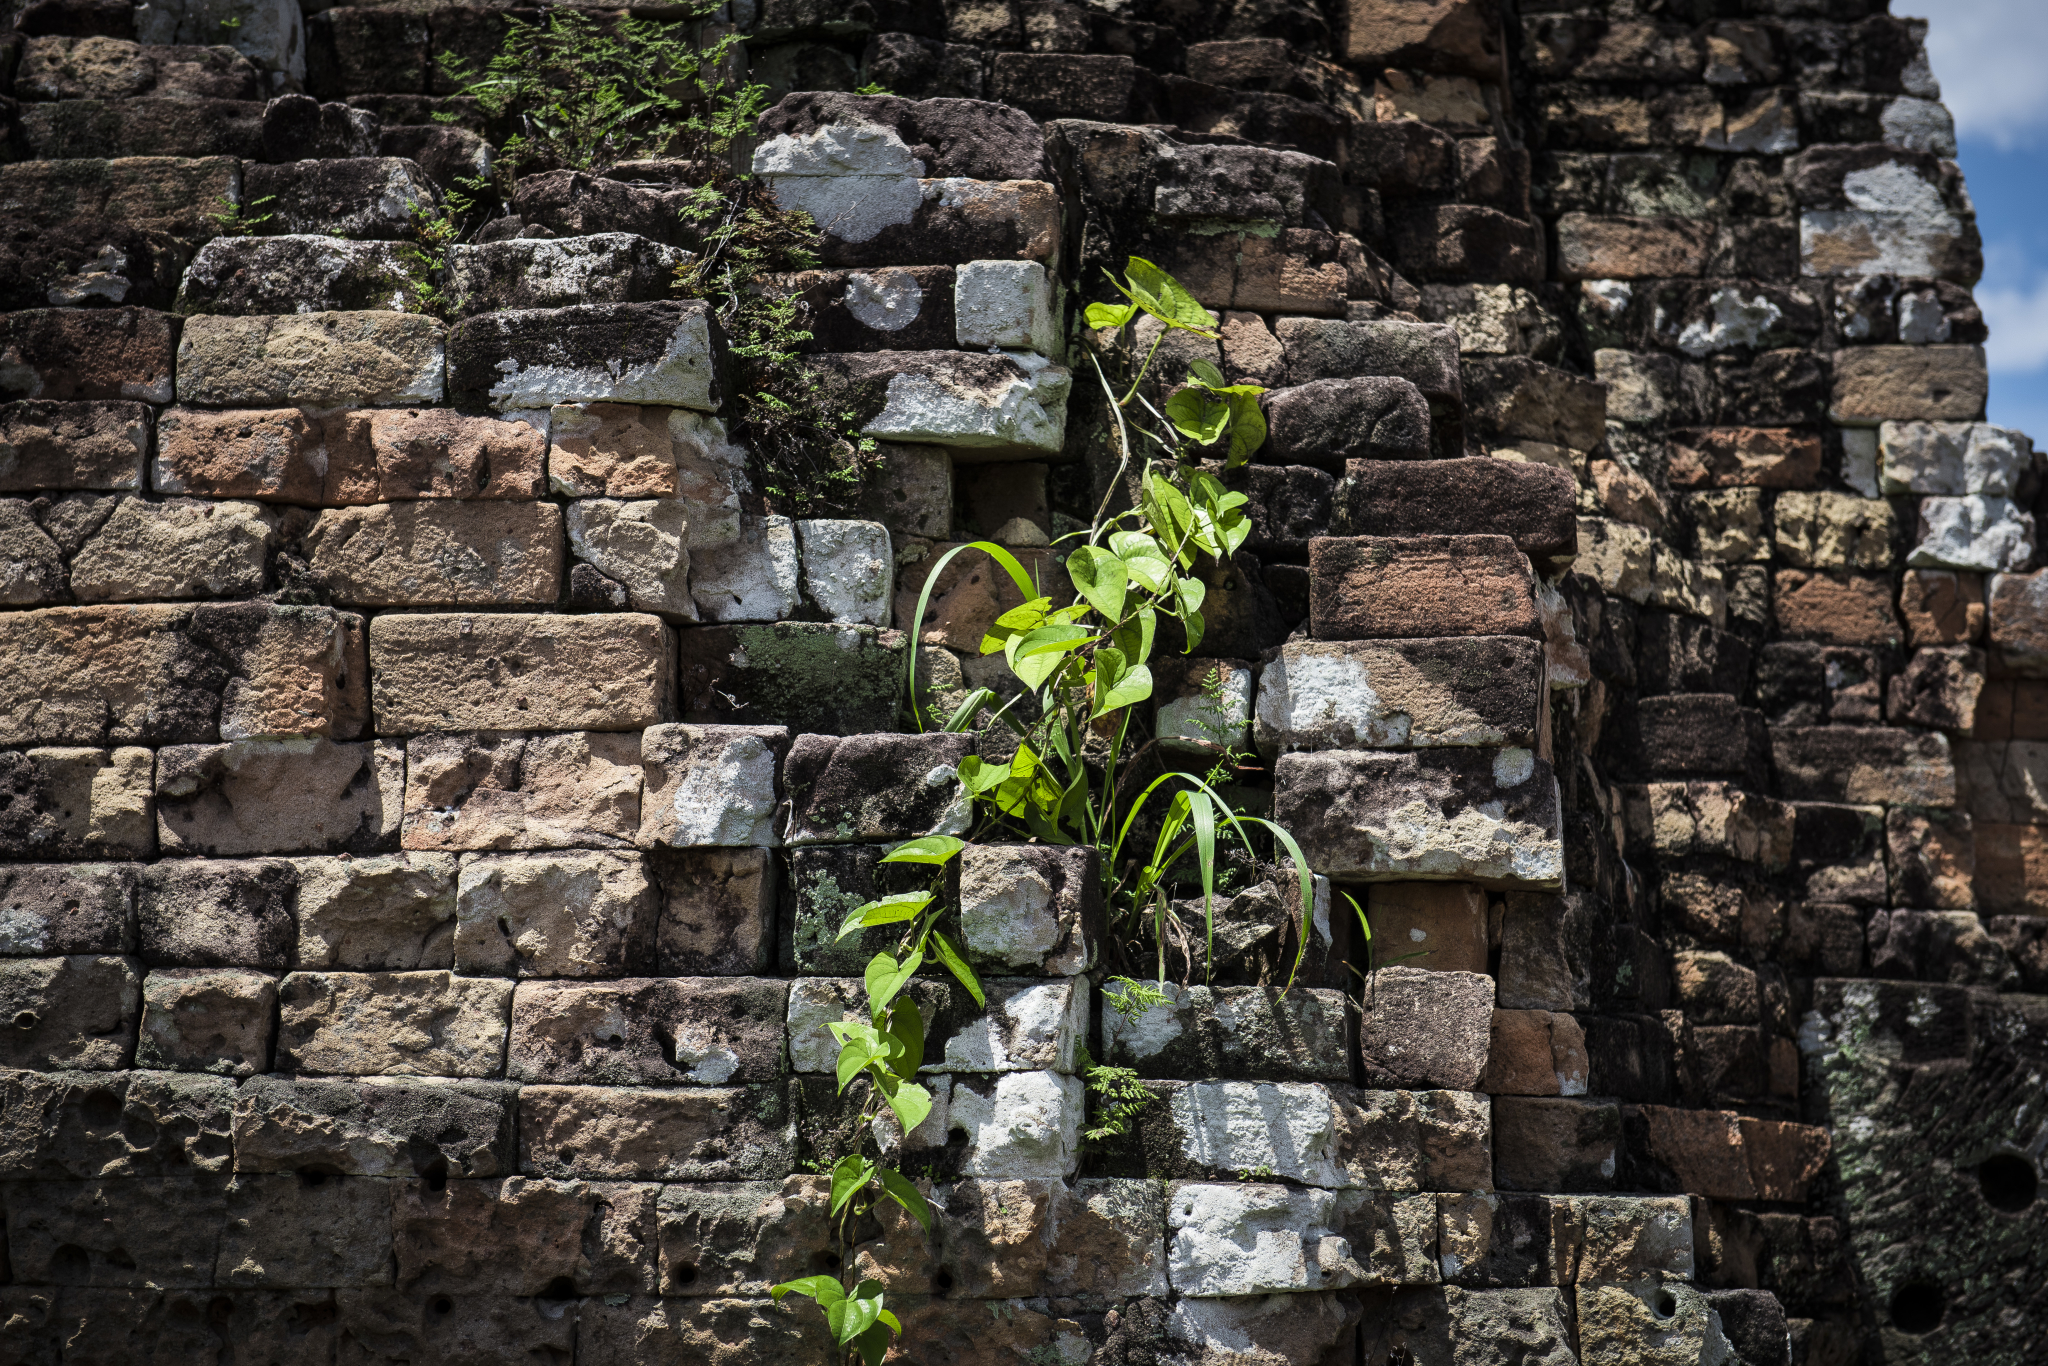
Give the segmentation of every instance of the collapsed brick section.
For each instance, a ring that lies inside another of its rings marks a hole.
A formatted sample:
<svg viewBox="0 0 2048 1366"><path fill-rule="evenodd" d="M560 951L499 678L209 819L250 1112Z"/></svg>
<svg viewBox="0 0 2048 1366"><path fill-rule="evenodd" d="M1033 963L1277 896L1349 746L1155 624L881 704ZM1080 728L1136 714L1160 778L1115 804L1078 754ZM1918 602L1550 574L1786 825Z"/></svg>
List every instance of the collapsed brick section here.
<svg viewBox="0 0 2048 1366"><path fill-rule="evenodd" d="M691 167L662 161L522 177L502 219L449 255L443 318L408 312L410 211L481 171L513 130L458 96L437 59L496 52L506 13L462 7L150 6L46 0L15 16L0 214L0 1124L0 1335L21 1361L714 1362L825 1360L824 1321L768 1287L833 1266L823 1156L846 1136L827 1024L851 1016L878 933L834 939L848 909L904 886L883 848L957 819L957 766L982 737L902 734L905 708L989 682L977 644L1014 590L956 559L910 641L916 599L951 544L994 538L1059 585L1058 537L1087 521L1114 475L1078 312L1131 253L1165 265L1218 316L1220 341L1171 340L1152 400L1194 359L1266 388L1267 444L1240 473L1255 532L1234 563L1209 569L1204 658L1161 672L1154 728L1165 746L1236 735L1324 881L1302 983L1282 996L1284 894L1257 882L1219 908L1215 971L1131 1022L1103 1006L1100 870L1078 850L976 848L948 891L990 1004L919 978L935 1112L900 1152L941 1209L931 1237L893 1215L860 1228L853 1256L903 1313L900 1362L1621 1364L2017 1358L2040 1322L2037 1080L2048 1059L2047 573L2035 540L2041 470L2025 436L1985 425L1978 240L1917 22L1850 0L1684 8L1386 0L1244 6L1008 0L732 7L771 98L752 168L826 227L820 269L768 282L812 305L811 365L887 456L862 519L781 517L749 485L717 320L671 295ZM1134 1070L1153 1097L1125 1142L1086 1144L1081 1052ZM222 211L270 211L242 236Z"/></svg>

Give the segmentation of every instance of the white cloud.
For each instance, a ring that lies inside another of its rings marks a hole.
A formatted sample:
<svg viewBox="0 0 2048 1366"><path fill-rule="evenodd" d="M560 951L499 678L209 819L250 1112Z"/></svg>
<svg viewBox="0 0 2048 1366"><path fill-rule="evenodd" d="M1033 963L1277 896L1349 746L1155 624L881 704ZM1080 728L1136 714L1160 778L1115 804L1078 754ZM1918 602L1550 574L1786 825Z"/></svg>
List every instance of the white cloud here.
<svg viewBox="0 0 2048 1366"><path fill-rule="evenodd" d="M1933 9L1927 40L1930 63L1962 137L1979 137L2003 149L2048 139L2048 83L2039 76L2044 53L2048 53L2048 4L2041 0L1943 0Z"/></svg>
<svg viewBox="0 0 2048 1366"><path fill-rule="evenodd" d="M2037 371L2048 364L2048 279L2036 278L2029 287L1979 285L1974 296L1986 319L1990 335L1987 350L1988 366L1994 373L2017 374Z"/></svg>

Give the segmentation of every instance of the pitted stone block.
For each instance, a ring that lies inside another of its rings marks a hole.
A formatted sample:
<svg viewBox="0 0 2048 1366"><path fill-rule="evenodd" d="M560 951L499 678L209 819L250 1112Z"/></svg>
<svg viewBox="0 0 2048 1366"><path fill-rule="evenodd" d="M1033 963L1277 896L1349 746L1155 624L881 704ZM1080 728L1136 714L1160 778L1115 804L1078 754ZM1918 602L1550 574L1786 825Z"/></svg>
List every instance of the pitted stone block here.
<svg viewBox="0 0 2048 1366"><path fill-rule="evenodd" d="M141 489L150 440L150 409L144 404L109 400L68 403L38 399L0 404L0 492L22 493L45 489L94 489L132 491Z"/></svg>
<svg viewBox="0 0 2048 1366"><path fill-rule="evenodd" d="M395 1194L391 1208L397 1286L400 1290L445 1295L538 1296L561 1278L581 1295L623 1295L654 1290L657 1237L655 1205L659 1187L649 1184L538 1180L515 1176L500 1179L405 1183Z"/></svg>
<svg viewBox="0 0 2048 1366"><path fill-rule="evenodd" d="M213 746L171 746L159 752L156 779L158 835L165 853L222 856L297 853L380 853L397 848L403 799L403 750L393 742L339 743L318 737L280 740L241 740Z"/></svg>
<svg viewBox="0 0 2048 1366"><path fill-rule="evenodd" d="M547 423L539 420L502 420L461 414L445 409L361 409L329 414L320 420L318 432L327 458L320 501L334 506L436 498L525 500L538 497L543 492L543 470L548 450Z"/></svg>
<svg viewBox="0 0 2048 1366"><path fill-rule="evenodd" d="M657 970L664 975L750 975L769 971L773 955L780 865L767 848L700 848L665 852L649 861L662 899L656 934Z"/></svg>
<svg viewBox="0 0 2048 1366"><path fill-rule="evenodd" d="M833 1241L829 1183L820 1176L794 1175L785 1178L727 1184L680 1184L665 1186L659 1201L661 1290L671 1296L706 1297L767 1294L772 1285L809 1273L814 1258Z"/></svg>
<svg viewBox="0 0 2048 1366"><path fill-rule="evenodd" d="M284 977L279 989L280 1021L276 1064L280 1070L320 1074L490 1077L503 1073L513 983L499 979L466 979L442 970L392 973L293 972Z"/></svg>
<svg viewBox="0 0 2048 1366"><path fill-rule="evenodd" d="M789 1108L781 1083L742 1086L659 1089L640 1087L529 1085L521 1089L521 1171L543 1175L720 1182L772 1179L788 1172L794 1159Z"/></svg>
<svg viewBox="0 0 2048 1366"><path fill-rule="evenodd" d="M777 767L790 746L789 732L782 726L734 726L674 724L649 727L641 736L641 756L645 785L637 842L641 848L774 847L782 843L776 826L780 806Z"/></svg>
<svg viewBox="0 0 2048 1366"><path fill-rule="evenodd" d="M516 1088L502 1082L385 1078L336 1079L260 1076L248 1080L235 1092L233 1114L234 1161L237 1172L293 1172L330 1169L344 1175L395 1177L440 1174L457 1177L495 1177L515 1171L514 1119Z"/></svg>
<svg viewBox="0 0 2048 1366"><path fill-rule="evenodd" d="M676 270L692 258L690 253L626 231L547 239L527 238L449 247L447 255L447 286L451 314L458 318L499 311L668 300Z"/></svg>
<svg viewBox="0 0 2048 1366"><path fill-rule="evenodd" d="M1543 648L1535 641L1516 636L1479 636L1432 640L1372 642L1290 641L1261 673L1255 729L1257 748L1269 755L1295 750L1454 746L1535 745L1544 708Z"/></svg>
<svg viewBox="0 0 2048 1366"><path fill-rule="evenodd" d="M153 970L143 983L143 1012L136 1060L138 1067L215 1073L244 1078L269 1069L275 1016L277 977L239 968L173 968Z"/></svg>
<svg viewBox="0 0 2048 1366"><path fill-rule="evenodd" d="M185 273L177 295L178 308L189 314L266 315L297 312L360 311L404 312L412 297L407 248L401 241L345 240L307 229L298 234L269 237L216 237L201 248Z"/></svg>
<svg viewBox="0 0 2048 1366"><path fill-rule="evenodd" d="M1335 1193L1256 1183L1225 1185L1182 1182L1169 1187L1170 1274L1175 1289L1184 1296L1205 1297L1256 1295L1343 1288L1365 1279L1348 1240L1334 1230L1339 1222Z"/></svg>
<svg viewBox="0 0 2048 1366"><path fill-rule="evenodd" d="M295 867L283 859L179 859L160 862L142 870L137 901L138 935L142 957L154 967L238 967L280 970L291 966L298 931L293 914L298 882Z"/></svg>
<svg viewBox="0 0 2048 1366"><path fill-rule="evenodd" d="M772 1080L781 1073L788 983L758 978L643 978L601 983L522 982L514 998L507 1075L519 1081L565 1084L714 1086Z"/></svg>
<svg viewBox="0 0 2048 1366"><path fill-rule="evenodd" d="M451 614L379 615L370 625L376 729L382 734L484 730L638 730L667 719L674 693L674 643L658 617L623 613L572 617L513 614L465 616Z"/></svg>
<svg viewBox="0 0 2048 1366"><path fill-rule="evenodd" d="M304 968L404 971L453 967L457 862L453 854L403 853L363 858L300 858L292 860L297 876L296 913L298 928L295 965Z"/></svg>
<svg viewBox="0 0 2048 1366"><path fill-rule="evenodd" d="M0 753L0 852L15 858L146 858L155 853L154 755L142 748L113 749L52 747Z"/></svg>
<svg viewBox="0 0 2048 1366"><path fill-rule="evenodd" d="M458 886L454 957L456 970L467 975L566 978L633 976L653 969L658 896L638 854L567 850L559 853L473 854L464 856Z"/></svg>
<svg viewBox="0 0 2048 1366"><path fill-rule="evenodd" d="M9 1181L173 1175L185 1180L226 1172L232 1156L231 1113L238 1092L231 1078L193 1074L110 1071L15 1071L0 1074L0 1169Z"/></svg>
<svg viewBox="0 0 2048 1366"><path fill-rule="evenodd" d="M141 1003L142 970L137 959L109 955L77 955L65 957L0 960L0 1048L0 1066L47 1070L69 1069L114 1070L128 1066L133 1055Z"/></svg>
<svg viewBox="0 0 2048 1366"><path fill-rule="evenodd" d="M358 311L242 317L200 316L187 320L177 352L178 401L203 406L265 407L304 405L316 407L397 406L438 403L443 397L444 324L424 316L377 311Z"/></svg>
<svg viewBox="0 0 2048 1366"><path fill-rule="evenodd" d="M1355 458L1384 460L1423 459L1430 454L1430 416L1427 402L1416 386L1404 379L1382 377L1317 380L1293 387L1269 391L1261 400L1269 426L1269 438L1257 457L1269 464L1336 467Z"/></svg>
<svg viewBox="0 0 2048 1366"><path fill-rule="evenodd" d="M561 595L564 557L562 510L545 502L428 499L322 511L301 538L312 580L338 605L368 607L552 607Z"/></svg>
<svg viewBox="0 0 2048 1366"><path fill-rule="evenodd" d="M87 863L79 864L12 864L0 867L0 957L17 957L133 953L136 938L134 911L140 865L118 863Z"/></svg>
<svg viewBox="0 0 2048 1366"><path fill-rule="evenodd" d="M630 848L643 808L639 735L573 730L557 736L491 732L417 736L406 742L406 787L403 844L408 849Z"/></svg>

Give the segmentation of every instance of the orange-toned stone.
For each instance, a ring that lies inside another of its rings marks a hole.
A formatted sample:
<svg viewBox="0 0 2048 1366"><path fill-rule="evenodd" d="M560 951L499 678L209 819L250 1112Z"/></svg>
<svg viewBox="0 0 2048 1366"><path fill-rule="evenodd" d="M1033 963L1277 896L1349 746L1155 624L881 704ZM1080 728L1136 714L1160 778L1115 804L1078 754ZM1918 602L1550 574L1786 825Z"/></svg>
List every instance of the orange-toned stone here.
<svg viewBox="0 0 2048 1366"><path fill-rule="evenodd" d="M1432 970L1483 973L1488 971L1487 897L1475 884L1447 882L1376 883L1370 887L1366 910L1373 934L1373 964L1382 967L1399 963Z"/></svg>
<svg viewBox="0 0 2048 1366"><path fill-rule="evenodd" d="M1734 487L1809 488L1817 481L1823 452L1821 438L1807 433L1777 428L1712 428L1673 434L1668 476L1671 485L1680 488Z"/></svg>
<svg viewBox="0 0 2048 1366"><path fill-rule="evenodd" d="M1916 569L1906 571L1901 583L1899 605L1909 643L1915 647L1976 642L1982 637L1986 619L1983 576L1976 573L1946 570Z"/></svg>
<svg viewBox="0 0 2048 1366"><path fill-rule="evenodd" d="M1868 646L1895 646L1901 639L1901 629L1893 607L1889 579L1877 576L1841 574L1786 569L1774 575L1774 610L1779 631L1788 638L1814 640L1832 644Z"/></svg>

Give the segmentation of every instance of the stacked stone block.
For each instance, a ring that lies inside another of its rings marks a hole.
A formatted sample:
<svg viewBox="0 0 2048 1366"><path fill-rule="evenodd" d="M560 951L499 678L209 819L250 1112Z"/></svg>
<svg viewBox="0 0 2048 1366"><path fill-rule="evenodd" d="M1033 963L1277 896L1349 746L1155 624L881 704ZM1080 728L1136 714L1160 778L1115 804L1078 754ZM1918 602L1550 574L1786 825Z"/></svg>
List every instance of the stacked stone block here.
<svg viewBox="0 0 2048 1366"><path fill-rule="evenodd" d="M1850 0L1698 8L1366 1L1264 7L997 0L827 8L772 0L722 11L772 98L748 164L825 230L819 269L762 282L810 306L807 364L884 454L859 517L789 519L752 487L713 310L675 294L692 168L665 160L520 177L501 215L421 278L412 222L517 131L458 94L439 58L488 59L506 18L477 8L41 2L15 16L0 214L0 810L0 1341L21 1361L821 1361L823 1318L768 1287L842 1265L817 1168L851 1140L826 1025L860 1011L859 974L887 931L834 939L848 909L913 883L880 856L905 837L966 828L954 768L993 736L906 734L906 708L1003 682L977 647L1011 590L952 544L993 538L1062 593L1058 543L1118 490L1080 309L1134 253L1169 268L1216 314L1219 340L1170 339L1145 394L1159 404L1192 359L1263 387L1270 438L1243 471L1253 536L1208 582L1201 656L1158 668L1156 735L1202 765L1221 736L1256 754L1242 791L1300 835L1318 885L1297 945L1283 877L1217 899L1217 960L1127 1019L1097 989L1115 964L1092 857L1026 843L975 846L943 891L990 1001L920 977L934 1115L889 1150L933 1195L935 1231L878 1215L843 1249L903 1315L902 1362L1630 1363L2023 1360L2040 1321L2037 1107L2048 971L2039 471L2026 437L1985 424L1978 240L1917 22ZM1083 1055L1133 1069L1150 1096L1123 1140L1093 1141Z"/></svg>

